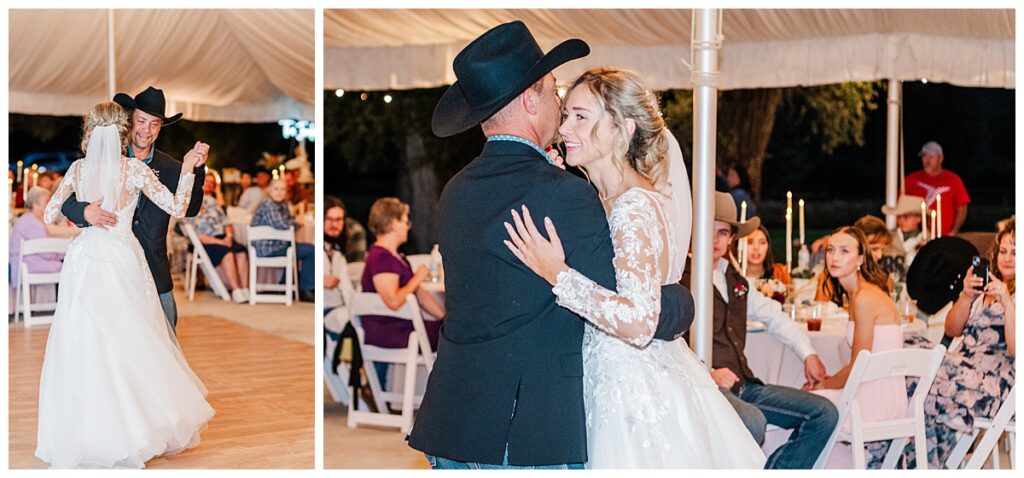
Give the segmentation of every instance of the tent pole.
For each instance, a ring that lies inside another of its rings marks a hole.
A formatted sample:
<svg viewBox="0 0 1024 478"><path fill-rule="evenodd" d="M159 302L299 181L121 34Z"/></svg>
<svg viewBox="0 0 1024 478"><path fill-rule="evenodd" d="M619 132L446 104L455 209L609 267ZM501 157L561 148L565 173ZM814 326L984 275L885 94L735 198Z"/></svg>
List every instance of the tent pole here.
<svg viewBox="0 0 1024 478"><path fill-rule="evenodd" d="M695 301L695 315L691 330L691 347L699 358L710 368L712 361L713 287L711 279L713 266L714 184L716 157L717 96L718 51L721 47L721 9L694 9L692 17L693 29L691 44L693 63L691 78L693 85L693 215L694 219L692 269L690 288Z"/></svg>
<svg viewBox="0 0 1024 478"><path fill-rule="evenodd" d="M895 207L901 187L899 179L900 173L900 126L902 95L902 86L900 80L890 79L888 83L887 104L886 168L886 179L885 202L888 207ZM887 214L886 219L887 228L892 229L896 226L896 216Z"/></svg>
<svg viewBox="0 0 1024 478"><path fill-rule="evenodd" d="M108 49L107 53L108 59L108 98L113 98L116 92L115 48L114 23L114 10L109 8L107 12L108 40Z"/></svg>

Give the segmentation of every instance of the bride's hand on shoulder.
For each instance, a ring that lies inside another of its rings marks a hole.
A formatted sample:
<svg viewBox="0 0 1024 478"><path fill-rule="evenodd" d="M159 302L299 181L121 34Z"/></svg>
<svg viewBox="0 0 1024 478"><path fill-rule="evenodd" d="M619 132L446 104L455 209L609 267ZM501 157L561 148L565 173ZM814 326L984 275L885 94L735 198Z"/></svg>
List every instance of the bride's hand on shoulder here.
<svg viewBox="0 0 1024 478"><path fill-rule="evenodd" d="M545 239L536 227L525 204L522 208L522 216L515 210L511 210L515 227L507 222L503 223L511 239L503 241L515 256L534 272L539 275L552 285L556 285L558 273L568 270L565 260L565 254L556 229L549 217L544 219L545 229L550 239Z"/></svg>

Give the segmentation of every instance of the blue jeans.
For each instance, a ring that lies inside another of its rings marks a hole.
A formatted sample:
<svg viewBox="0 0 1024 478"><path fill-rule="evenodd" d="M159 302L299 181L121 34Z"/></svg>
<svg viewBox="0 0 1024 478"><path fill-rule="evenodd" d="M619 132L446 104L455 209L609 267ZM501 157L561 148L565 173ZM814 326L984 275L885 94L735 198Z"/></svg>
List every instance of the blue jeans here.
<svg viewBox="0 0 1024 478"><path fill-rule="evenodd" d="M504 459L502 465L497 465L458 461L426 454L425 455L433 470L491 470L504 469L527 470L533 469L542 470L580 470L584 469L584 465L579 463L552 465L530 466L516 466L508 465L508 451L506 447Z"/></svg>
<svg viewBox="0 0 1024 478"><path fill-rule="evenodd" d="M789 440L768 457L765 469L811 469L830 437L838 420L838 412L833 403L824 397L788 387L747 382L736 395L728 390L720 389L757 441L763 443L765 426L770 423L784 429L793 429Z"/></svg>
<svg viewBox="0 0 1024 478"><path fill-rule="evenodd" d="M168 323L173 334L176 329L177 313L176 304L172 290L168 292L159 294L161 305Z"/></svg>
<svg viewBox="0 0 1024 478"><path fill-rule="evenodd" d="M296 256L298 263L299 289L305 289L312 290L315 286L315 261L316 253L314 245L306 243L296 243ZM261 257L277 257L285 255L285 251L283 250L279 253Z"/></svg>

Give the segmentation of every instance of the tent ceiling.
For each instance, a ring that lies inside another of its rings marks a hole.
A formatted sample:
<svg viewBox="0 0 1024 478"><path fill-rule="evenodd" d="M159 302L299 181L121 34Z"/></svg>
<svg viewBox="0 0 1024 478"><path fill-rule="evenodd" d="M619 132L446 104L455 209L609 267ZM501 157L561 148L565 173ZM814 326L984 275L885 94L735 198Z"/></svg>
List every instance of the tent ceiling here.
<svg viewBox="0 0 1024 478"><path fill-rule="evenodd" d="M116 59L116 90L134 95L150 84L164 90L168 100L167 113L184 112L187 119L200 121L269 122L284 118L314 119L314 10L116 10L114 15ZM108 99L107 10L48 10L11 10L9 18L10 111L14 113L58 115L80 115L98 101Z"/></svg>
<svg viewBox="0 0 1024 478"><path fill-rule="evenodd" d="M723 47L720 53L719 88L726 89L809 85L894 78L908 80L926 79L966 86L1014 88L1014 12L1010 10L823 10L728 10L723 11ZM455 55L476 36L499 23L520 19L526 22L545 51L568 37L581 37L591 45L592 55L554 71L560 79L568 79L593 66L612 65L633 69L644 75L655 89L691 88L688 66L691 10L325 10L325 87L374 90L434 87L452 83L455 79L450 66Z"/></svg>

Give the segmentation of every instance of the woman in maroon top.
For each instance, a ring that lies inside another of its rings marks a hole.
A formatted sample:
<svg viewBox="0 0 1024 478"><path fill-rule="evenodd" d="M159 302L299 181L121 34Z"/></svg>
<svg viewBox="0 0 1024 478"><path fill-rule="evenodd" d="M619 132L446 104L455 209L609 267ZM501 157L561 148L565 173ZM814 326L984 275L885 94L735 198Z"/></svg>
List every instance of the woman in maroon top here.
<svg viewBox="0 0 1024 478"><path fill-rule="evenodd" d="M441 322L446 313L444 307L427 291L418 286L429 274L428 268L422 265L414 272L410 264L402 254L398 253L398 248L407 241L411 223L408 218L409 206L395 198L380 198L371 207L368 226L377 239L367 253L361 284L364 292L376 292L386 306L397 311L404 305L409 294L415 294L422 310L438 320L423 320L432 350L436 350ZM366 344L390 348L403 348L407 346L409 334L413 331L413 322L393 317L368 315L361 318ZM375 363L383 387L387 363Z"/></svg>

